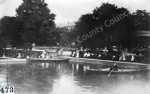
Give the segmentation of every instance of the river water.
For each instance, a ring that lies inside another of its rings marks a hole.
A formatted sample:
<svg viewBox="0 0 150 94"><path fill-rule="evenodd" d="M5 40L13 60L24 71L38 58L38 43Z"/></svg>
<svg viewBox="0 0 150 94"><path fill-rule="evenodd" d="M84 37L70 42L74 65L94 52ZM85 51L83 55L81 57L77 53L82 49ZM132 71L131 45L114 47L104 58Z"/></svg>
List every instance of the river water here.
<svg viewBox="0 0 150 94"><path fill-rule="evenodd" d="M14 86L15 88L15 94L150 94L150 72L146 72L129 74L111 74L109 78L106 74L88 74L78 67L73 67L77 65L73 64L63 63L50 63L52 64L46 63L28 63L26 64L16 64L18 65L12 64L7 66L5 65L1 65L2 70L0 76L1 80L0 78L1 83L8 82L9 86ZM6 74L8 75L6 78Z"/></svg>

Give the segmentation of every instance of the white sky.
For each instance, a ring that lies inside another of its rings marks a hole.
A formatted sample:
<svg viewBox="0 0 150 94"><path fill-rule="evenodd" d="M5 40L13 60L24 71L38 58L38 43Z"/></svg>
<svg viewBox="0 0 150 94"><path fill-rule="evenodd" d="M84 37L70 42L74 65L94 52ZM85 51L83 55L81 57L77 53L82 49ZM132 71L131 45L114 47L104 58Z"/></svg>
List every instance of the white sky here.
<svg viewBox="0 0 150 94"><path fill-rule="evenodd" d="M78 19L82 14L91 13L93 9L97 6L99 7L102 3L103 2L109 2L113 4L115 4L119 7L123 7L127 8L131 11L134 11L138 9L143 10L148 10L146 11L150 12L150 0L45 0L46 3L48 3L48 5L52 13L56 14L56 19L55 21L57 25L63 24L67 24L65 23L70 22L77 21ZM15 16L16 13L15 10L22 2L22 0L0 0L0 18L4 16Z"/></svg>

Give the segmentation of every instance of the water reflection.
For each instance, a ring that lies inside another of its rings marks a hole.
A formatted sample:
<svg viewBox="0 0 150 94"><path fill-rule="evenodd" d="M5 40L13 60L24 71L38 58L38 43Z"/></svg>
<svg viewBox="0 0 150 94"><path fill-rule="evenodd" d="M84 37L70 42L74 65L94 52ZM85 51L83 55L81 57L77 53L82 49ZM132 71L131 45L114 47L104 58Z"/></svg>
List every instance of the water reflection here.
<svg viewBox="0 0 150 94"><path fill-rule="evenodd" d="M34 63L23 64L17 65L9 65L8 67L9 85L14 86L16 90L16 94L29 94L27 93L36 94L130 94L149 94L150 78L150 72L138 73L134 74L113 74L109 77L105 74L86 74L86 68L90 67L87 65L72 64L66 63L46 63L42 62L44 63L37 63L36 68L35 67L26 73L23 77L19 77L16 79L12 79L12 74L14 74L19 70L24 70L29 67L36 63ZM4 71L0 75L5 75L4 79L6 79L6 76L5 74L6 70L2 70Z"/></svg>

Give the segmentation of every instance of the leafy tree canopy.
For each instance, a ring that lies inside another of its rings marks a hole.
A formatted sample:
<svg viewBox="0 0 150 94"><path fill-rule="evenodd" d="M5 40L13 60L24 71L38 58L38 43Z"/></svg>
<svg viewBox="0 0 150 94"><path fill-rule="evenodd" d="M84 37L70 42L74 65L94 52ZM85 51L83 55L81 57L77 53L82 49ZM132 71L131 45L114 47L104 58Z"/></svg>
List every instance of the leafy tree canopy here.
<svg viewBox="0 0 150 94"><path fill-rule="evenodd" d="M124 47L130 48L131 44L130 43L132 32L138 30L149 30L150 20L149 22L150 17L148 12L140 10L138 10L134 13L132 15L128 9L121 7L123 8L118 8L116 5L107 3L103 3L100 7L96 7L93 11L94 12L82 15L76 23L76 25L73 31L77 34L76 39L80 36L80 40L83 40L83 35L85 39L85 36L88 38L80 43L80 44L85 47L103 47L107 46L108 47L114 45L121 45ZM102 28L103 26L103 32L92 35L92 37L87 37L87 33L89 35L92 30L96 30L94 29L101 26ZM110 26L106 26L106 22L107 20L107 25L109 25Z"/></svg>
<svg viewBox="0 0 150 94"><path fill-rule="evenodd" d="M150 13L148 12L145 11L147 10L137 10L136 12L132 13L134 21L134 24L136 31L144 30L148 30L146 31L150 30Z"/></svg>
<svg viewBox="0 0 150 94"><path fill-rule="evenodd" d="M23 39L25 43L33 43L33 42L37 45L51 45L55 44L53 40L52 30L55 28L55 21L54 23L55 18L55 14L51 13L50 9L46 6L48 6L46 2L45 4L45 0L23 0L23 3L16 9L17 15L16 15L19 21L21 21L23 25L22 26L24 27L22 27L24 34L22 37L22 39Z"/></svg>

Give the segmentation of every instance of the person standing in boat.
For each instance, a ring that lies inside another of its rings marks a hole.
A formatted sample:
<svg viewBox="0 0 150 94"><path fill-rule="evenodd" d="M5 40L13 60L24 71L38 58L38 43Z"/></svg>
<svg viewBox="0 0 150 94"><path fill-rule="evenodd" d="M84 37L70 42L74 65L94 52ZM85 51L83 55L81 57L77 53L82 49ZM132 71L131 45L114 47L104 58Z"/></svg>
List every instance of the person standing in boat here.
<svg viewBox="0 0 150 94"><path fill-rule="evenodd" d="M119 68L115 62L114 64L111 68L110 66L110 71L114 70L112 71L118 71Z"/></svg>
<svg viewBox="0 0 150 94"><path fill-rule="evenodd" d="M44 50L41 55L40 57L43 59L44 57L45 59L46 54L46 50Z"/></svg>

